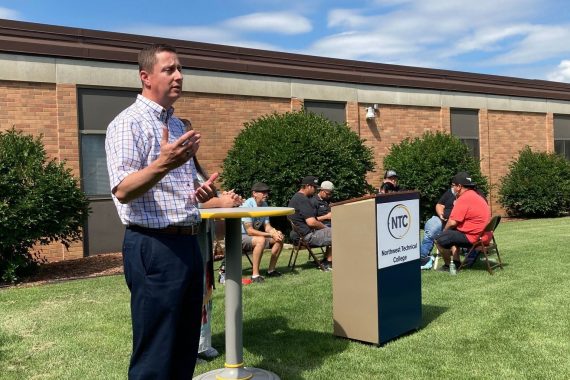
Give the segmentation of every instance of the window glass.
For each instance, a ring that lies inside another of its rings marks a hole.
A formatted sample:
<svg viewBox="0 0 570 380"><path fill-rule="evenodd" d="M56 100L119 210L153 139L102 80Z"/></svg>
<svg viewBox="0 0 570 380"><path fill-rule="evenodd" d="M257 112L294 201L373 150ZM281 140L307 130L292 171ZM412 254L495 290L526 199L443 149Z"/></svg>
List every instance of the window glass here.
<svg viewBox="0 0 570 380"><path fill-rule="evenodd" d="M563 156L570 161L570 115L554 115L554 148L555 152Z"/></svg>
<svg viewBox="0 0 570 380"><path fill-rule="evenodd" d="M479 131L478 110L466 109L451 109L451 133L458 138L469 147L471 153L476 159L480 159Z"/></svg>
<svg viewBox="0 0 570 380"><path fill-rule="evenodd" d="M326 118L334 122L342 123L346 123L346 103L331 102L315 101L310 101L304 100L304 108L306 112L310 112L321 115Z"/></svg>

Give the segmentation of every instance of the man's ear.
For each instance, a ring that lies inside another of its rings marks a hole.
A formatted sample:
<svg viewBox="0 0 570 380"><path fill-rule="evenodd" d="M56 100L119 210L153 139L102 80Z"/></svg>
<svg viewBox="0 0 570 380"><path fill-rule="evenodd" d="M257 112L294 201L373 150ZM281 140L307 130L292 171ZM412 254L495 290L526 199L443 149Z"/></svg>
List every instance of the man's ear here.
<svg viewBox="0 0 570 380"><path fill-rule="evenodd" d="M144 87L150 87L149 73L145 70L141 70L139 73L140 78L142 83Z"/></svg>

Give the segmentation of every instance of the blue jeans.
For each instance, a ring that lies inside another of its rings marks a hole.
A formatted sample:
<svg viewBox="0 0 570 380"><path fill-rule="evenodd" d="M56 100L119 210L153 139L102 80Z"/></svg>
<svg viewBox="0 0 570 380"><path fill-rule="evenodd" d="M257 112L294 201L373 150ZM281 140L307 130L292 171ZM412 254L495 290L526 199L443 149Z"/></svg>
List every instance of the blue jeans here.
<svg viewBox="0 0 570 380"><path fill-rule="evenodd" d="M442 231L443 227L442 221L438 216L433 216L425 223L424 230L424 236L420 246L420 258L423 258L429 255L434 245L434 240L437 235Z"/></svg>

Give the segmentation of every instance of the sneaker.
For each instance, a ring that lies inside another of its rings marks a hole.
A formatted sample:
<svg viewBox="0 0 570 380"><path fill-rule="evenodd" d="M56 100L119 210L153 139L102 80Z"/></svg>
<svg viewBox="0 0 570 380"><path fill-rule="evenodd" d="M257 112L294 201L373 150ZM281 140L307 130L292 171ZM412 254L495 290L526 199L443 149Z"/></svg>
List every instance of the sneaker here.
<svg viewBox="0 0 570 380"><path fill-rule="evenodd" d="M433 259L431 256L427 256L427 257L421 259L421 270L428 270L432 268L433 266Z"/></svg>
<svg viewBox="0 0 570 380"><path fill-rule="evenodd" d="M198 353L199 357L206 359L213 359L219 356L219 352L214 348L213 347L209 347L208 349L202 352Z"/></svg>
<svg viewBox="0 0 570 380"><path fill-rule="evenodd" d="M268 271L267 273L267 277L281 277L282 275L282 273L276 270L272 270L274 271Z"/></svg>
<svg viewBox="0 0 570 380"><path fill-rule="evenodd" d="M322 269L325 271L332 271L332 262L325 259L321 261Z"/></svg>
<svg viewBox="0 0 570 380"><path fill-rule="evenodd" d="M251 277L251 282L254 283L263 283L264 281L264 277L262 276L259 276L255 277Z"/></svg>
<svg viewBox="0 0 570 380"><path fill-rule="evenodd" d="M196 365L202 365L208 362L205 361L207 360L205 360L201 358L197 358L196 361Z"/></svg>
<svg viewBox="0 0 570 380"><path fill-rule="evenodd" d="M443 265L442 267L438 269L438 271L443 272L449 272L450 270L449 265Z"/></svg>

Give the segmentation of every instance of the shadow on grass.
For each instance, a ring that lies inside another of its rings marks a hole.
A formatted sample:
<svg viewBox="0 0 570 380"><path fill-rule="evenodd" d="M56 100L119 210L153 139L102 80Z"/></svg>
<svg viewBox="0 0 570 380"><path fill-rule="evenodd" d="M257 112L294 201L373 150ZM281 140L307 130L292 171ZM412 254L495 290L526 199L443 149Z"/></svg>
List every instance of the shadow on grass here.
<svg viewBox="0 0 570 380"><path fill-rule="evenodd" d="M439 306L422 304L422 323L420 329L427 327L430 323L434 321L438 318L450 308L446 307Z"/></svg>
<svg viewBox="0 0 570 380"><path fill-rule="evenodd" d="M260 361L245 364L250 366L267 370L273 372L282 378L299 380L306 379L300 373L320 367L327 357L336 355L345 350L349 341L335 338L331 333L302 329L293 329L288 326L287 319L282 316L271 317L245 320L243 324L243 333L244 349L256 356L261 357ZM213 338L213 345L217 347L224 347L224 334L215 334Z"/></svg>

